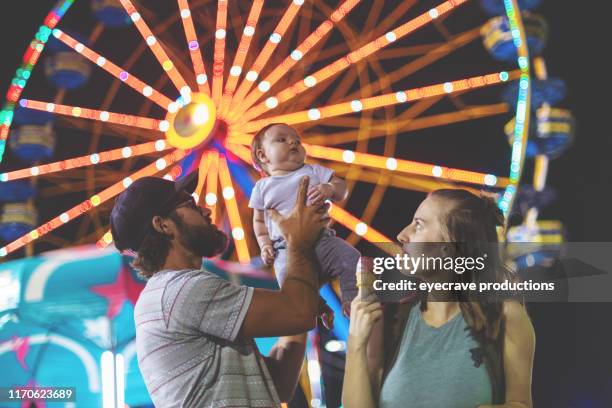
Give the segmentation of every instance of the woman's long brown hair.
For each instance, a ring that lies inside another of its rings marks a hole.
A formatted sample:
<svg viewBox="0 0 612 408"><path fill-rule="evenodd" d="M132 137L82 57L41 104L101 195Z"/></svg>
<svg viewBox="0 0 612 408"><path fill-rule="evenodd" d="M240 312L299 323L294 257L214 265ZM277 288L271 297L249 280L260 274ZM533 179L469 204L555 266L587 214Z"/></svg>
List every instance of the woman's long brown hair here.
<svg viewBox="0 0 612 408"><path fill-rule="evenodd" d="M448 204L449 208L440 221L447 229L443 232L446 236L447 241L452 243L454 247L454 256L461 257L480 257L486 254L485 268L481 271L471 270L461 274L452 274L456 282L475 282L478 288L481 282L502 282L506 280L512 282L517 280L516 276L503 264L500 254L499 241L496 227L503 225L504 219L502 214L493 199L483 196L478 196L466 190L460 189L441 189L430 193L431 197L445 200ZM462 313L476 339L482 342L496 342L503 331L503 303L505 299L517 297L512 293L484 293L478 291L459 292L458 296Z"/></svg>

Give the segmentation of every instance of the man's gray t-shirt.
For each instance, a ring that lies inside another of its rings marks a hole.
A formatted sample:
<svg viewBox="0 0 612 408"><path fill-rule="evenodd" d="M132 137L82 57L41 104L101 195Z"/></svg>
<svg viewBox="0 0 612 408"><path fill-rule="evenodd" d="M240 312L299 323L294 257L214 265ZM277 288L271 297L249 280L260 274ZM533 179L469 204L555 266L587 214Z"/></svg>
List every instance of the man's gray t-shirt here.
<svg viewBox="0 0 612 408"><path fill-rule="evenodd" d="M253 295L253 288L235 285L205 270L165 270L157 273L149 279L135 306L136 342L138 362L148 390L155 406L163 408L180 407L280 407L280 401L265 363L252 339L246 340L237 337Z"/></svg>
<svg viewBox="0 0 612 408"><path fill-rule="evenodd" d="M304 176L309 176L309 187L313 187L323 183L329 182L334 174L333 170L317 164L304 164L302 167L286 175L272 176L268 176L263 178L258 181L252 191L248 207L259 210L276 209L282 216L287 216L295 206L300 183ZM271 240L276 240L282 238L283 236L279 228L265 212L264 219Z"/></svg>

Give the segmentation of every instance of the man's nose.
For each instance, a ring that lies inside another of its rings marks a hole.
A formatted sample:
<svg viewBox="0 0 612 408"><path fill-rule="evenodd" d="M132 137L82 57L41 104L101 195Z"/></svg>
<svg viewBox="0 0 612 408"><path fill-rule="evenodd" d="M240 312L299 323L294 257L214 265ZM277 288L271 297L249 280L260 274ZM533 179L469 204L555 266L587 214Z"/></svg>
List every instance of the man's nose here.
<svg viewBox="0 0 612 408"><path fill-rule="evenodd" d="M206 217L210 215L212 213L211 209L210 209L206 207L201 207L202 214Z"/></svg>

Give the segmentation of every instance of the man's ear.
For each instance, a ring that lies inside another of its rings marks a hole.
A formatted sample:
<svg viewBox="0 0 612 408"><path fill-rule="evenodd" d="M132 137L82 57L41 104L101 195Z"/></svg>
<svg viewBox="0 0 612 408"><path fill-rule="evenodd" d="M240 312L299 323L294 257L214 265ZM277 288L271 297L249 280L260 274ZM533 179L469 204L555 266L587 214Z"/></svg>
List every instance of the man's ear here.
<svg viewBox="0 0 612 408"><path fill-rule="evenodd" d="M163 234L170 235L171 233L168 223L167 219L158 215L155 215L151 221L153 228L158 232Z"/></svg>

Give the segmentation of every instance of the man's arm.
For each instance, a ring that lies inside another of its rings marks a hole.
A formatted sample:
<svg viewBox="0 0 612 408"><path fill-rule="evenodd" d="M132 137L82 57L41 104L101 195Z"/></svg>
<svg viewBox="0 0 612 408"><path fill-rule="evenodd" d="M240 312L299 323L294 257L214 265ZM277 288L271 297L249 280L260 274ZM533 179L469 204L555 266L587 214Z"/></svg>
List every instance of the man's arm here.
<svg viewBox="0 0 612 408"><path fill-rule="evenodd" d="M303 364L307 338L307 333L298 335L281 337L273 347L270 352L269 356L264 358L273 380L277 391L281 400L285 402L291 400L298 382L301 369Z"/></svg>
<svg viewBox="0 0 612 408"><path fill-rule="evenodd" d="M257 337L284 336L302 333L315 327L318 308L318 279L319 269L314 252L314 244L321 230L326 224L329 218L326 212L322 213L316 206L306 206L306 194L308 186L308 180L306 176L301 182L296 205L290 214L284 219L276 210L268 210L270 215L280 228L287 242L287 274L283 285L280 291L260 289L255 289L249 308L241 328L241 336L246 337Z"/></svg>

